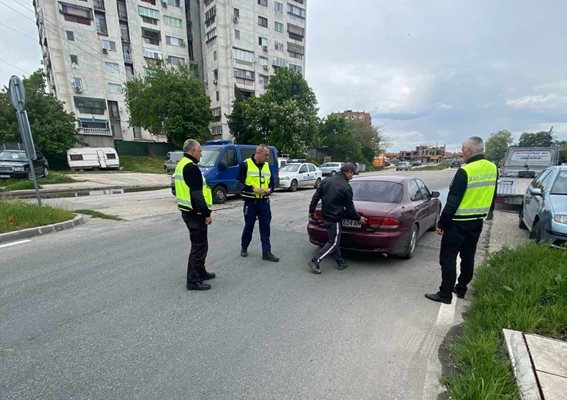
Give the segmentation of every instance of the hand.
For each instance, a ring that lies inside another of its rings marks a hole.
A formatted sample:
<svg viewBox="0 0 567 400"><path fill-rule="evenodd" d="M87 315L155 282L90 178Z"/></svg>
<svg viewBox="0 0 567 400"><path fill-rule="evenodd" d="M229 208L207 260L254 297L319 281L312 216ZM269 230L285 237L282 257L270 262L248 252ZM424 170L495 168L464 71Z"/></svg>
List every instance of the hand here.
<svg viewBox="0 0 567 400"><path fill-rule="evenodd" d="M362 225L366 225L367 223L367 218L363 216L361 216L359 220Z"/></svg>
<svg viewBox="0 0 567 400"><path fill-rule="evenodd" d="M265 190L266 189L260 188L255 188L252 190L256 193L258 193L263 194Z"/></svg>
<svg viewBox="0 0 567 400"><path fill-rule="evenodd" d="M210 225L212 223L212 219L209 215L209 217L206 217L205 220L205 224Z"/></svg>
<svg viewBox="0 0 567 400"><path fill-rule="evenodd" d="M317 215L314 213L309 213L308 217L311 219L315 220L316 221L318 220Z"/></svg>
<svg viewBox="0 0 567 400"><path fill-rule="evenodd" d="M442 235L444 234L444 230L439 228L437 228L436 231L438 235Z"/></svg>

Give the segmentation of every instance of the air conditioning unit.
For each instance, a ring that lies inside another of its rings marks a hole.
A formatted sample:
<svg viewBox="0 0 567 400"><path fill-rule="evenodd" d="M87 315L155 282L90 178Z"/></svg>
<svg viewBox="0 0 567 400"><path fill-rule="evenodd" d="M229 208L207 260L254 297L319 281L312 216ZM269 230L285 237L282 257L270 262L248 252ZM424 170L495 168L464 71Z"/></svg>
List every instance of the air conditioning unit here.
<svg viewBox="0 0 567 400"><path fill-rule="evenodd" d="M263 69L266 70L270 69L269 68L268 65L263 65Z"/></svg>
<svg viewBox="0 0 567 400"><path fill-rule="evenodd" d="M263 46L263 50L264 52L268 52L268 46Z"/></svg>
<svg viewBox="0 0 567 400"><path fill-rule="evenodd" d="M79 86L74 86L74 91L77 93L81 93L83 90L83 88Z"/></svg>
<svg viewBox="0 0 567 400"><path fill-rule="evenodd" d="M233 21L236 25L239 21L239 17L235 16L233 17Z"/></svg>
<svg viewBox="0 0 567 400"><path fill-rule="evenodd" d="M217 85L218 84L218 80L216 79L214 79L213 82L214 85Z"/></svg>
<svg viewBox="0 0 567 400"><path fill-rule="evenodd" d="M108 49L106 48L102 48L102 53L104 54L108 54Z"/></svg>

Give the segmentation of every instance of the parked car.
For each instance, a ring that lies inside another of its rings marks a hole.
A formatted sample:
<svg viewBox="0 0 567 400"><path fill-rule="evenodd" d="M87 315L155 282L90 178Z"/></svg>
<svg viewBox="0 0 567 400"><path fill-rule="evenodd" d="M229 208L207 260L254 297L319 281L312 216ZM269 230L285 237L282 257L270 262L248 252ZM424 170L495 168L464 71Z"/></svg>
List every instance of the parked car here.
<svg viewBox="0 0 567 400"><path fill-rule="evenodd" d="M214 203L221 204L225 202L229 194L239 194L240 190L237 186L237 177L240 163L254 154L256 150L256 145L246 145L234 144L230 141L224 141L208 141L202 147L202 152L201 159L198 165L212 192ZM269 157L268 161L272 179L274 179L275 187L279 186L279 177L277 151L275 147L269 145ZM175 182L172 174L171 185L171 191L175 196Z"/></svg>
<svg viewBox="0 0 567 400"><path fill-rule="evenodd" d="M340 168L345 164L342 162L328 162L319 166L319 168L324 176L329 175L333 176L340 171Z"/></svg>
<svg viewBox="0 0 567 400"><path fill-rule="evenodd" d="M0 153L0 178L31 178L31 174L29 166L28 158L24 150L2 150ZM36 177L48 177L48 162L40 151L36 151L37 158L33 162L34 169Z"/></svg>
<svg viewBox="0 0 567 400"><path fill-rule="evenodd" d="M164 165L164 169L166 172L170 172L174 171L179 161L183 156L183 151L169 151L166 156L165 158Z"/></svg>
<svg viewBox="0 0 567 400"><path fill-rule="evenodd" d="M116 169L120 167L119 157L117 152L114 148L83 147L79 148L72 148L67 151L67 159L69 167L76 170L87 169Z"/></svg>
<svg viewBox="0 0 567 400"><path fill-rule="evenodd" d="M410 163L406 161L401 161L403 162L399 162L396 166L396 171L409 171L411 168Z"/></svg>
<svg viewBox="0 0 567 400"><path fill-rule="evenodd" d="M322 174L321 170L311 163L289 163L279 169L279 188L283 188L293 192L297 190L300 187L308 187L317 188L321 182L322 178Z"/></svg>
<svg viewBox="0 0 567 400"><path fill-rule="evenodd" d="M435 230L441 210L441 203L439 199L439 192L430 191L422 180L413 177L403 176L369 176L353 178L350 182L352 187L354 204L358 212L367 218L367 224L361 226L358 221L346 219L342 221L343 229L341 236L341 248L359 251L381 253L396 255L405 258L411 258L415 251L417 240L428 230ZM313 219L309 220L307 229L310 242L317 245L322 246L327 240L326 230L322 223L322 215L319 207L315 213L317 220Z"/></svg>
<svg viewBox="0 0 567 400"><path fill-rule="evenodd" d="M453 160L451 163L451 168L460 168L462 165L462 160Z"/></svg>
<svg viewBox="0 0 567 400"><path fill-rule="evenodd" d="M530 233L530 238L543 243L556 247L567 248L564 246L567 242L567 166L553 166L547 168L538 174L531 183L524 195L522 207L519 216L519 227L523 229L528 229Z"/></svg>
<svg viewBox="0 0 567 400"><path fill-rule="evenodd" d="M422 166L422 162L418 160L413 162L412 161L412 166Z"/></svg>

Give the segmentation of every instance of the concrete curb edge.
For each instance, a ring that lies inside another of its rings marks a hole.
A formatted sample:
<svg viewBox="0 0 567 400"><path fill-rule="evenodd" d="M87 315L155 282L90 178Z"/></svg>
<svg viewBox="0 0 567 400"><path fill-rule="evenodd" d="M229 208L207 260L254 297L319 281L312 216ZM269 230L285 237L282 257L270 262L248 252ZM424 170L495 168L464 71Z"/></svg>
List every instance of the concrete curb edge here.
<svg viewBox="0 0 567 400"><path fill-rule="evenodd" d="M25 229L12 232L4 233L0 234L0 243L15 241L25 239L32 237L55 232L74 227L85 223L83 215L77 215L71 220L53 224Z"/></svg>
<svg viewBox="0 0 567 400"><path fill-rule="evenodd" d="M542 398L538 383L537 378L533 369L531 359L524 335L522 332L505 329L503 329L503 333L505 341L505 349L510 359L522 399L525 400L541 400Z"/></svg>

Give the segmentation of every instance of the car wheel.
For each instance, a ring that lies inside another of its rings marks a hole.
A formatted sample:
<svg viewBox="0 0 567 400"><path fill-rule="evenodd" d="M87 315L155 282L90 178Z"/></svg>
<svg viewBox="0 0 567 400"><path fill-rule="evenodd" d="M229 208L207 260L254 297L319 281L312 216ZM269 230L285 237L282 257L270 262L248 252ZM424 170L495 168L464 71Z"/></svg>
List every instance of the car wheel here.
<svg viewBox="0 0 567 400"><path fill-rule="evenodd" d="M297 180L293 179L295 180L292 180L291 185L290 183L289 191L294 192L298 189L298 184Z"/></svg>
<svg viewBox="0 0 567 400"><path fill-rule="evenodd" d="M435 231L436 229L440 218L441 208L439 208L436 214L436 216L433 225L427 230L430 231Z"/></svg>
<svg viewBox="0 0 567 400"><path fill-rule="evenodd" d="M222 186L219 185L214 187L212 192L213 202L216 204L222 204L226 201L227 197L227 190Z"/></svg>
<svg viewBox="0 0 567 400"><path fill-rule="evenodd" d="M418 234L418 228L416 224L414 224L411 231L410 235L406 244L406 248L404 252L401 256L401 258L408 259L412 258L414 254L417 242Z"/></svg>
<svg viewBox="0 0 567 400"><path fill-rule="evenodd" d="M519 223L518 225L520 229L526 230L527 228L527 227L523 221L523 209L521 209L519 213Z"/></svg>
<svg viewBox="0 0 567 400"><path fill-rule="evenodd" d="M321 178L317 178L316 182L315 183L314 188L316 189L320 186L321 182Z"/></svg>
<svg viewBox="0 0 567 400"><path fill-rule="evenodd" d="M331 176L334 176L338 173L336 171L332 171L331 174Z"/></svg>
<svg viewBox="0 0 567 400"><path fill-rule="evenodd" d="M534 223L530 232L529 238L533 240L538 244L541 240L541 225L539 220L536 220Z"/></svg>

